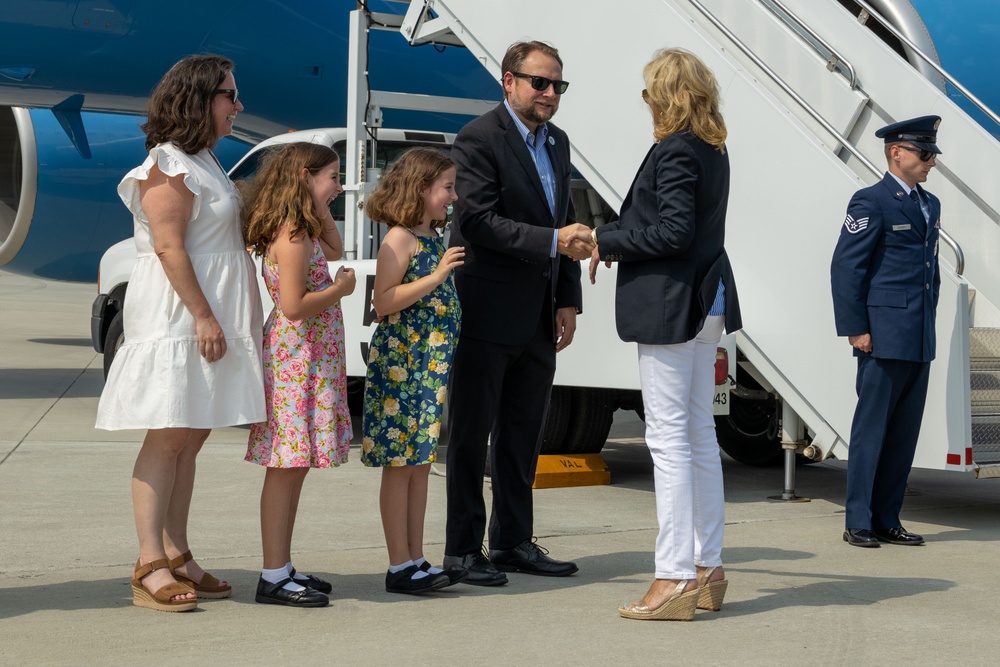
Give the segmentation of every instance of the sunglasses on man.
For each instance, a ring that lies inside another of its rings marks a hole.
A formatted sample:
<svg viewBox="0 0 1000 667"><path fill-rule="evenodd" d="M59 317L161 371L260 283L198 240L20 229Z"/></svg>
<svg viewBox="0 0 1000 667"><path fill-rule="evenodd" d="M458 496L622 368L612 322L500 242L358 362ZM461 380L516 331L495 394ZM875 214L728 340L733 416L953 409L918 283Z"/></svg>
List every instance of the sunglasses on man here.
<svg viewBox="0 0 1000 667"><path fill-rule="evenodd" d="M902 145L898 145L897 147L904 150L915 153L918 153L918 158L923 162L927 162L937 154L932 151L923 149L919 149L915 147L906 146Z"/></svg>
<svg viewBox="0 0 1000 667"><path fill-rule="evenodd" d="M562 95L567 89L570 82L559 80L554 80L539 76L530 75L519 72L512 72L514 77L524 79L530 79L532 88L537 91L542 92L546 91L551 84L555 94Z"/></svg>
<svg viewBox="0 0 1000 667"><path fill-rule="evenodd" d="M238 90L235 88L227 88L225 89L217 89L213 92L217 95L227 95L231 100L234 105L238 102Z"/></svg>

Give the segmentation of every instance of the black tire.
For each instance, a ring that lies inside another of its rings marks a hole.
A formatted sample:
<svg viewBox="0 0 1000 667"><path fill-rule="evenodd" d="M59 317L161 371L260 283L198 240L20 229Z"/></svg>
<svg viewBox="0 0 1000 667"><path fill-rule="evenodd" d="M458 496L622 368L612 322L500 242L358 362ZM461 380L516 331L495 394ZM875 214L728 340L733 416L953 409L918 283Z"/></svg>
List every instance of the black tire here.
<svg viewBox="0 0 1000 667"><path fill-rule="evenodd" d="M556 454L569 453L563 450L563 445L567 428L569 424L572 404L572 397L570 387L553 386L551 393L545 422L543 426L539 454Z"/></svg>
<svg viewBox="0 0 1000 667"><path fill-rule="evenodd" d="M350 415L360 417L363 413L363 409L365 386L365 377L347 377L346 387L347 389L347 399Z"/></svg>
<svg viewBox="0 0 1000 667"><path fill-rule="evenodd" d="M718 442L723 451L737 462L752 466L771 466L781 464L783 460L783 451L777 426L778 414L778 404L773 396L760 400L740 397L735 390L730 395L730 415L715 417ZM754 390L762 389L743 368L737 368L737 383L739 387Z"/></svg>
<svg viewBox="0 0 1000 667"><path fill-rule="evenodd" d="M576 387L571 389L572 405L571 418L564 437L564 453L581 454L600 453L606 443L619 401L618 391L613 389Z"/></svg>
<svg viewBox="0 0 1000 667"><path fill-rule="evenodd" d="M124 342L123 311L119 311L112 320L108 328L104 344L103 362L104 378L107 379L112 363L119 349Z"/></svg>

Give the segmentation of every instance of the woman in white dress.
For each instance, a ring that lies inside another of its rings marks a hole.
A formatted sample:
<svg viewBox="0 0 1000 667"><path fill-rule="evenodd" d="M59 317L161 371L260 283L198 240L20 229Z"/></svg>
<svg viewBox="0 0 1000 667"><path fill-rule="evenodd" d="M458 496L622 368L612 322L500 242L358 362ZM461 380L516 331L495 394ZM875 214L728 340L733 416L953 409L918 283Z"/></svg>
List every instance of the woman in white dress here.
<svg viewBox="0 0 1000 667"><path fill-rule="evenodd" d="M187 540L187 522L194 481L197 456L212 428L265 420L261 358L262 312L254 268L241 236L239 195L210 148L231 132L240 104L230 59L214 55L196 55L177 62L154 89L145 126L147 159L125 176L117 191L133 214L137 260L129 284L124 313L125 342L114 360L100 401L96 426L107 430L148 428L133 471L132 492L140 555L132 578L133 604L165 611L184 611L196 608L198 598L228 598L232 587L207 573L192 559Z"/></svg>

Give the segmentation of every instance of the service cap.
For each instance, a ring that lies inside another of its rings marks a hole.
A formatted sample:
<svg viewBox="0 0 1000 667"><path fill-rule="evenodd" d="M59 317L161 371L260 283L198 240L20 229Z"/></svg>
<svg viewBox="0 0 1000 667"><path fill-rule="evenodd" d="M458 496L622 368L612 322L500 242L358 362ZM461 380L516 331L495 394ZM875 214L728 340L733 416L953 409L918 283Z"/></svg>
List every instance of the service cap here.
<svg viewBox="0 0 1000 667"><path fill-rule="evenodd" d="M929 115L902 121L883 127L875 132L875 137L884 138L885 144L903 141L911 143L917 148L939 154L943 152L936 146L936 135L941 119L938 115Z"/></svg>

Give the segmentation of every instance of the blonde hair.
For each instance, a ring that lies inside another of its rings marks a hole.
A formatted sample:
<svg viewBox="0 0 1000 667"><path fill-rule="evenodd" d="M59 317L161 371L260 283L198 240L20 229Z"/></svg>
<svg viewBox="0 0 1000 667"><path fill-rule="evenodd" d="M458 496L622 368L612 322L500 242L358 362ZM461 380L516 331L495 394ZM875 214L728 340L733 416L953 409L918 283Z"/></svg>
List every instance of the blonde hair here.
<svg viewBox="0 0 1000 667"><path fill-rule="evenodd" d="M659 50L644 68L643 73L650 106L654 114L654 136L657 141L676 133L689 131L724 154L727 131L719 106L720 96L717 83L712 72L698 57L683 49L672 48Z"/></svg>
<svg viewBox="0 0 1000 667"><path fill-rule="evenodd" d="M322 214L317 210L307 181L301 170L306 169L314 175L327 166L339 161L339 156L332 148L315 143L295 142L268 149L254 178L240 188L245 202L242 210L244 240L257 256L263 256L279 232L286 227L291 237L304 234L313 239L319 237L323 230Z"/></svg>
<svg viewBox="0 0 1000 667"><path fill-rule="evenodd" d="M404 151L384 175L378 185L369 196L365 205L365 211L372 220L384 223L391 227L397 225L410 228L420 225L424 212L423 192L427 189L446 171L456 166L454 161L444 152L433 148L417 147ZM435 228L443 228L446 224L446 220L434 220L431 226Z"/></svg>

